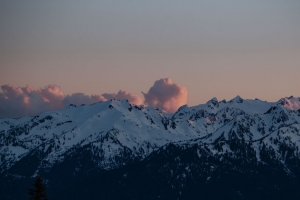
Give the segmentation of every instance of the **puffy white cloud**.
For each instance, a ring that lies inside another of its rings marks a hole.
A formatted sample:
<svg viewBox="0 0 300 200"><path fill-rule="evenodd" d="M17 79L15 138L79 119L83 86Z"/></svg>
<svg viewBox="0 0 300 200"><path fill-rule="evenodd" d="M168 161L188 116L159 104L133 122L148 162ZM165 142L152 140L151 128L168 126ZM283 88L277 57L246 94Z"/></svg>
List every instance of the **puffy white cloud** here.
<svg viewBox="0 0 300 200"><path fill-rule="evenodd" d="M168 112L175 112L181 106L185 104L187 104L188 95L188 91L187 90L184 86L177 84L173 83L171 79L169 78L166 78L155 81L154 85L149 89L148 93L143 93L145 100L145 104L162 109Z"/></svg>

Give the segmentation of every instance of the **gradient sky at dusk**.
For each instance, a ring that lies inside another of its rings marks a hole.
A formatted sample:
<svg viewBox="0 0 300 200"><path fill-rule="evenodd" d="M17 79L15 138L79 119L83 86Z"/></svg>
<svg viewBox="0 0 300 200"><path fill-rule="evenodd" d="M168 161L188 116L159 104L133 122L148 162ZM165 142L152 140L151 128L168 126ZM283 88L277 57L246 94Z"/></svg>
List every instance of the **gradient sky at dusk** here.
<svg viewBox="0 0 300 200"><path fill-rule="evenodd" d="M48 1L0 0L0 85L10 84L17 87L24 87L27 83L36 89L51 84L59 85L65 94L80 92L87 94L117 93L121 89L143 97L142 91L146 93L156 80L169 77L175 83L185 86L188 91L188 105L204 103L215 96L220 100L234 98L237 94L244 98L257 98L269 101L276 101L285 96L300 96L300 0L294 0L223 0L157 1L142 1L138 0L122 1L109 0L105 1L57 0Z"/></svg>

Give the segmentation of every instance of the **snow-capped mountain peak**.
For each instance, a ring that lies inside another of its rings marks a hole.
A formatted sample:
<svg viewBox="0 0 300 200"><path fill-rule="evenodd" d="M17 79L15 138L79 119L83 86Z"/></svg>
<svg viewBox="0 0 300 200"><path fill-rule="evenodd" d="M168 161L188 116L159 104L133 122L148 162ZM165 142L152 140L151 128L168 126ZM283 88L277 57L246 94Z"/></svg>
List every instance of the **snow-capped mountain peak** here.
<svg viewBox="0 0 300 200"><path fill-rule="evenodd" d="M213 110L218 109L219 105L218 99L215 97L213 98L206 103L208 107L212 109Z"/></svg>
<svg viewBox="0 0 300 200"><path fill-rule="evenodd" d="M300 113L295 111L300 105L299 98L284 98L277 102L269 102L258 100L243 99L238 96L227 102L223 101L218 102L217 98L213 98L205 104L190 107L186 105L180 107L177 112L173 114L167 113L155 108L142 105L138 106L131 104L126 100L113 100L87 105L76 106L71 105L61 110L45 112L37 116L17 119L0 119L0 150L2 157L0 161L1 170L8 170L17 163L32 154L39 154L39 167L49 168L64 161L66 156L71 154L79 149L86 148L88 152L97 157L97 166L107 169L118 167L121 162L117 159L125 152L129 156L127 161L122 161L122 165L137 159L142 159L161 146L171 142L185 141L204 137L206 142L211 141L222 136L228 140L235 135L247 141L258 140L273 132L291 124L300 123ZM95 153L95 147L100 153Z"/></svg>
<svg viewBox="0 0 300 200"><path fill-rule="evenodd" d="M296 98L292 96L284 98L283 98L278 101L278 105L279 104L290 110L299 110L300 108L300 98Z"/></svg>
<svg viewBox="0 0 300 200"><path fill-rule="evenodd" d="M50 173L50 184L53 175L66 171L73 178L80 174L86 174L89 170L108 171L141 161L150 160L158 154L159 164L163 160L176 161L176 166L181 166L180 155L184 155L183 160L193 155L192 162L199 160L205 164L184 166L184 176L191 176L187 173L193 166L196 171L204 167L205 171L200 173L211 173L221 165L224 159L227 163L251 163L251 166L272 164L289 174L296 175L300 160L299 148L300 144L300 99L295 97L283 98L276 102L268 102L259 100L243 99L239 95L229 101L219 101L214 97L206 103L195 106L182 105L175 113L167 113L159 109L148 106L131 104L126 100L113 100L87 105L76 106L72 105L60 110L45 112L37 116L14 119L0 119L0 178L11 177L16 180L22 177L32 177L37 168ZM214 166L207 166L207 160L215 160ZM170 170L172 175L176 167ZM205 180L210 181L210 174ZM181 154L173 158L176 153ZM235 169L230 165L228 169ZM163 167L170 166L166 163ZM147 165L147 168L155 165ZM180 184L185 184L181 180Z"/></svg>
<svg viewBox="0 0 300 200"><path fill-rule="evenodd" d="M229 101L229 103L243 103L244 99L243 101L243 97L242 99L238 94L237 96Z"/></svg>

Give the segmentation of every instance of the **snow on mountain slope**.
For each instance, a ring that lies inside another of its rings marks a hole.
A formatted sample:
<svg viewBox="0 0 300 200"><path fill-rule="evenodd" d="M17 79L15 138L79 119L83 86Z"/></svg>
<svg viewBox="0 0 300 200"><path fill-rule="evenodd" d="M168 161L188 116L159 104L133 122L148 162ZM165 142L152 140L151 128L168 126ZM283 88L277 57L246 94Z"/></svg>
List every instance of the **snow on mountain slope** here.
<svg viewBox="0 0 300 200"><path fill-rule="evenodd" d="M211 113L215 113L222 109L226 107L231 108L237 108L244 111L245 113L250 114L261 114L265 112L272 106L276 105L278 103L276 102L270 102L262 101L258 99L252 100L247 99L247 100L242 99L239 95L229 101L224 100L217 102L219 101L215 98L212 99L205 104L199 105L200 106L195 106L194 109L204 109Z"/></svg>
<svg viewBox="0 0 300 200"><path fill-rule="evenodd" d="M292 96L289 97L280 99L278 102L278 104L280 104L284 106L286 108L290 110L299 110L300 108L300 97L296 98Z"/></svg>
<svg viewBox="0 0 300 200"><path fill-rule="evenodd" d="M265 138L270 138L278 132L287 132L292 143L299 146L299 138L300 110L296 110L300 104L300 99L292 97L282 99L271 103L259 100L245 100L238 96L228 102L224 100L219 102L215 97L205 104L191 107L183 106L173 115L151 107L131 105L127 100L112 100L105 102L101 102L90 105L75 106L73 105L61 110L46 112L34 117L26 117L18 119L0 119L0 161L1 171L8 170L20 161L25 160L32 155L38 155L38 168L50 168L54 165L62 162L68 157L72 157L80 149L93 155L95 164L100 168L107 169L115 168L128 163L135 159L142 159L158 148L168 143L194 140L209 143L222 139L226 141L237 139L252 143ZM120 159L126 155L128 159Z"/></svg>
<svg viewBox="0 0 300 200"><path fill-rule="evenodd" d="M94 142L105 136L112 130L117 130L118 134L114 136L120 143L130 149L137 148L144 148L145 144L150 142L153 147L164 144L171 139L169 132L165 131L161 122L165 118L162 112L154 109L135 106L130 104L126 101L117 101L113 100L111 101L98 103L93 105L84 105L79 107L71 106L62 110L51 112L47 112L35 117L16 119L4 119L0 121L1 127L1 153L5 158L1 160L2 169L8 168L12 163L17 161L25 155L34 150L38 149L47 154L43 159L50 163L50 164L59 161L61 156L68 150L78 144L82 146L89 143ZM103 149L104 152L108 152L110 149ZM114 148L111 144L107 148ZM178 139L181 137L178 134Z"/></svg>

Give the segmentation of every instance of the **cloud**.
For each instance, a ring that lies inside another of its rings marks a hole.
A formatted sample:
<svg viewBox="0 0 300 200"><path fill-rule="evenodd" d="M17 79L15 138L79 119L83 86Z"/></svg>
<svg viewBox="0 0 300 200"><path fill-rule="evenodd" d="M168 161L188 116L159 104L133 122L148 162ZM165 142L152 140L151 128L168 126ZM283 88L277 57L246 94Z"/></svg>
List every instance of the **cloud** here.
<svg viewBox="0 0 300 200"><path fill-rule="evenodd" d="M149 89L148 93L143 93L145 101L139 96L120 89L117 93L106 93L99 95L87 95L83 93L76 93L69 95L64 95L59 85L51 84L42 88L36 89L27 84L25 87L16 87L8 84L1 86L0 97L0 118L14 118L26 116L31 116L40 114L42 112L59 109L63 108L70 104L80 105L83 104L90 104L102 101L106 101L112 99L127 99L130 103L138 105L145 104L162 109L169 112L174 112L182 105L187 104L187 89L183 86L173 83L170 78L166 78L155 81L154 85Z"/></svg>
<svg viewBox="0 0 300 200"><path fill-rule="evenodd" d="M2 93L0 91L0 118L14 118L26 116L31 116L40 114L42 112L59 109L63 108L70 104L80 105L83 104L90 104L95 103L101 101L106 101L110 99L128 99L130 103L137 104L143 104L143 101L138 95L127 92L128 91L120 90L117 94L113 93L111 94L105 93L101 95L86 95L83 93L76 93L69 95L64 95L59 85L49 85L43 88L35 89L27 84L25 87L15 87L11 85L1 85Z"/></svg>
<svg viewBox="0 0 300 200"><path fill-rule="evenodd" d="M123 90L119 90L119 92L117 94L113 93L111 94L105 93L101 95L107 99L107 100L112 99L116 99L120 100L122 99L126 99L131 103L138 105L144 104L143 103L143 102L142 98L135 94L129 93L128 92Z"/></svg>
<svg viewBox="0 0 300 200"><path fill-rule="evenodd" d="M75 93L71 95L68 95L64 98L63 103L64 106L71 104L79 105L84 104L90 104L95 103L101 101L106 101L112 99L122 100L123 99L127 99L130 103L138 105L143 104L143 102L142 98L135 94L133 94L123 90L120 90L117 94L113 93L106 93L99 95L93 95L89 96L82 93Z"/></svg>
<svg viewBox="0 0 300 200"><path fill-rule="evenodd" d="M60 109L62 106L62 100L64 99L64 95L59 86L55 85L50 85L48 86L43 88L36 91L37 93L38 94L43 98L44 102L47 102L51 108L51 110Z"/></svg>
<svg viewBox="0 0 300 200"><path fill-rule="evenodd" d="M183 86L178 84L173 83L171 79L169 78L166 78L155 81L154 85L149 89L148 93L143 93L145 99L144 103L150 106L156 107L164 110L168 112L176 112L179 107L185 104L187 104L188 93L187 89Z"/></svg>
<svg viewBox="0 0 300 200"><path fill-rule="evenodd" d="M66 96L63 101L63 105L66 106L70 104L78 105L85 104L90 104L95 103L100 101L104 101L108 100L106 99L101 95L93 95L89 96L84 94L85 93L74 93L74 94Z"/></svg>
<svg viewBox="0 0 300 200"><path fill-rule="evenodd" d="M11 85L1 85L2 92L0 95L0 118L11 117L32 116L44 111L52 110L61 108L62 104L62 100L64 96L59 86L54 85L50 85L40 89L36 90L28 85L24 87L15 87Z"/></svg>

